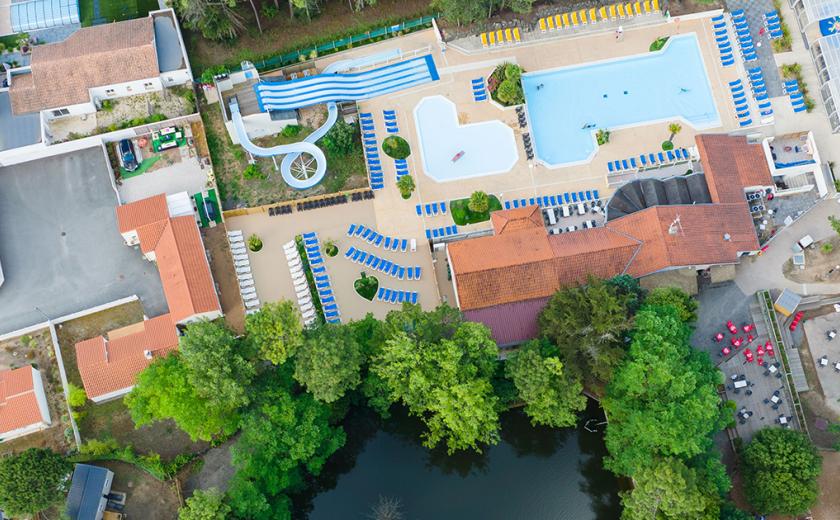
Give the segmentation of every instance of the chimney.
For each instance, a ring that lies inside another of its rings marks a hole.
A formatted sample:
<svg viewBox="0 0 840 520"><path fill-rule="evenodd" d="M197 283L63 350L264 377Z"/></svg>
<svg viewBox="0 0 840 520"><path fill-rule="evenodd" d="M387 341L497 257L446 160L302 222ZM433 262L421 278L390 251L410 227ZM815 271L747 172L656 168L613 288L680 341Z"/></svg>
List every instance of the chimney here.
<svg viewBox="0 0 840 520"><path fill-rule="evenodd" d="M104 354L106 364L107 363L109 362L108 340L103 338Z"/></svg>
<svg viewBox="0 0 840 520"><path fill-rule="evenodd" d="M152 353L152 351L148 350L144 350L144 357L149 360L151 360L153 356Z"/></svg>

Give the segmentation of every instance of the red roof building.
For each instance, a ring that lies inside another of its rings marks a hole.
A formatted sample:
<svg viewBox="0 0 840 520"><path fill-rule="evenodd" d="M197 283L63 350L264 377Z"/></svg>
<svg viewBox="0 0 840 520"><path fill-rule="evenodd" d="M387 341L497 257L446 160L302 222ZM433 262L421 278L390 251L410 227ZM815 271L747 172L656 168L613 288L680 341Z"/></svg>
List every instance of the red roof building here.
<svg viewBox="0 0 840 520"><path fill-rule="evenodd" d="M0 371L0 442L20 437L49 427L51 423L50 413L40 372L30 365L18 368Z"/></svg>
<svg viewBox="0 0 840 520"><path fill-rule="evenodd" d="M515 344L536 336L538 315L550 297L560 288L583 284L590 275L603 279L626 273L638 278L669 269L688 268L699 269L714 265L735 264L742 254L758 251L759 244L743 189L774 185L760 145L748 144L744 137L707 135L696 137L711 201L705 204L656 205L610 220L602 227L551 235L543 224L540 208L535 206L494 212L491 216L494 235L448 243L447 250L457 304L468 319L488 324L500 346Z"/></svg>
<svg viewBox="0 0 840 520"><path fill-rule="evenodd" d="M136 376L158 357L162 357L178 348L178 333L169 313L109 332L108 337L100 336L82 341L75 345L77 364L87 396L95 402L102 402L119 397L129 392L135 384Z"/></svg>

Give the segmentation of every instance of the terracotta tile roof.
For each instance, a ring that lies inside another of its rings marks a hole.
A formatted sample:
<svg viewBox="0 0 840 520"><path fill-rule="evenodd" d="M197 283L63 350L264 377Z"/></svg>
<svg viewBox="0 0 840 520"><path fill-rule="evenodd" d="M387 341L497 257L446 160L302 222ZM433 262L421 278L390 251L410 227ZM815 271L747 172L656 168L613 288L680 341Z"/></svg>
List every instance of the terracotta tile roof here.
<svg viewBox="0 0 840 520"><path fill-rule="evenodd" d="M739 252L756 251L759 246L753 222L745 202L740 203L676 206L659 206L646 209L620 218L607 223L607 227L634 236L644 243L628 270L628 274L639 277L667 268L737 263ZM679 224L674 223L679 216Z"/></svg>
<svg viewBox="0 0 840 520"><path fill-rule="evenodd" d="M42 413L35 394L35 381L33 377L33 367L28 365L20 368L0 371L0 436L5 433L43 422Z"/></svg>
<svg viewBox="0 0 840 520"><path fill-rule="evenodd" d="M166 314L144 321L142 331L117 337L107 341L102 335L75 344L77 364L87 396L94 398L133 386L137 375L153 361L154 357L164 356L178 348L178 334L170 314ZM151 352L152 359L146 358L145 351Z"/></svg>
<svg viewBox="0 0 840 520"><path fill-rule="evenodd" d="M451 243L448 247L452 268L455 273L460 306L463 311L549 296L561 287L584 282L589 275L607 277L624 271L640 245L637 240L604 228L553 235L548 235L545 228L541 227Z"/></svg>
<svg viewBox="0 0 840 520"><path fill-rule="evenodd" d="M136 230L143 226L166 220L170 217L166 195L160 194L151 197L117 207L117 220L120 233L124 233Z"/></svg>
<svg viewBox="0 0 840 520"><path fill-rule="evenodd" d="M705 134L696 136L696 140L702 165L713 202L726 203L734 203L744 201L744 188L755 186L773 186L773 180L762 145L758 144L749 144L745 136L732 136L721 134Z"/></svg>
<svg viewBox="0 0 840 520"><path fill-rule="evenodd" d="M525 207L506 210L502 210L491 213L491 221L495 234L499 235L507 231L513 231L530 228L542 228L544 224L539 206L534 205Z"/></svg>
<svg viewBox="0 0 840 520"><path fill-rule="evenodd" d="M159 195L117 207L118 226L122 234L136 229L142 252L147 253L153 251L160 274L164 292L173 322L179 323L195 315L221 310L201 237L194 216L183 216L170 218L165 195Z"/></svg>
<svg viewBox="0 0 840 520"><path fill-rule="evenodd" d="M538 319L540 314L550 298L545 297L535 299L498 305L479 309L463 311L466 320L485 324L491 331L494 341L500 346L506 346L518 344L538 336L539 332Z"/></svg>
<svg viewBox="0 0 840 520"><path fill-rule="evenodd" d="M13 112L19 114L89 102L90 98L89 89L160 76L154 39L153 21L151 17L138 19L80 29L62 42L33 46L31 56L31 73L14 77L10 90L10 95Z"/></svg>

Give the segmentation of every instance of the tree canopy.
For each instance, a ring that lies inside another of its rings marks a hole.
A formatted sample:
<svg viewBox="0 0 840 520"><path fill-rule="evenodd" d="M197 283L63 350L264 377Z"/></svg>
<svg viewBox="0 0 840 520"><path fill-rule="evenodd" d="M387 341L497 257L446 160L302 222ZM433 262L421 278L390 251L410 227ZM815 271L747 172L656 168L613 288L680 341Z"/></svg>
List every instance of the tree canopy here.
<svg viewBox="0 0 840 520"><path fill-rule="evenodd" d="M680 320L688 324L693 323L697 320L697 314L698 304L696 300L684 291L676 287L659 287L650 291L647 295L645 301L645 305L672 305L677 309Z"/></svg>
<svg viewBox="0 0 840 520"><path fill-rule="evenodd" d="M175 353L155 361L139 374L134 389L123 399L137 427L159 420L171 419L194 440L199 439L208 441L216 434L230 434L236 431L239 421L236 407L217 403L210 399L203 397L196 387L191 384L188 372L179 354Z"/></svg>
<svg viewBox="0 0 840 520"><path fill-rule="evenodd" d="M357 387L361 381L360 371L364 358L361 348L351 328L346 326L326 324L309 332L294 358L295 363L294 377L300 383L317 399L326 403L331 403L343 397L345 393Z"/></svg>
<svg viewBox="0 0 840 520"><path fill-rule="evenodd" d="M0 460L0 507L8 517L15 517L33 515L62 502L67 491L72 464L59 454L47 449L30 448L18 454L3 456Z"/></svg>
<svg viewBox="0 0 840 520"><path fill-rule="evenodd" d="M385 340L371 362L371 370L379 379L380 386L387 394L390 401L403 403L413 415L419 416L427 427L423 443L430 448L444 442L449 452L465 449L481 450L480 444L497 443L499 426L497 409L498 399L494 394L491 382L499 350L486 327L478 323L463 322L459 312L446 306L441 306L430 312L422 312L418 306L406 305L403 310L390 312L383 325Z"/></svg>
<svg viewBox="0 0 840 520"><path fill-rule="evenodd" d="M805 512L815 503L819 493L817 480L821 472L821 458L816 449L804 433L797 431L779 428L768 427L757 432L749 444L744 448L742 456L744 479L744 490L751 505L761 513L796 516Z"/></svg>
<svg viewBox="0 0 840 520"><path fill-rule="evenodd" d="M224 494L215 488L211 488L204 490L200 489L195 491L191 497L186 500L185 506L179 510L178 520L227 520L231 511L231 507L224 502Z"/></svg>
<svg viewBox="0 0 840 520"><path fill-rule="evenodd" d="M680 460L668 458L655 461L648 467L639 469L634 478L635 485L632 491L621 493L623 508L622 520L681 520L690 518L694 520L719 520L719 498L713 490L709 490L698 477L694 471L690 469Z"/></svg>
<svg viewBox="0 0 840 520"><path fill-rule="evenodd" d="M631 328L632 324L628 305L632 298L629 294L620 294L616 287L598 279L590 278L586 286L562 289L552 297L539 319L541 332L558 347L562 358L568 371L589 381L593 379L602 382L610 381L613 371L625 355L624 336Z"/></svg>
<svg viewBox="0 0 840 520"><path fill-rule="evenodd" d="M282 302L267 303L256 313L247 316L245 326L249 339L256 347L261 357L277 365L284 363L303 343L303 329L298 313L290 301L280 301Z"/></svg>
<svg viewBox="0 0 840 520"><path fill-rule="evenodd" d="M720 380L720 374L713 366L706 354L692 349L688 343L690 328L679 319L679 312L674 306L644 306L636 316L636 326L626 362L616 370L614 378L608 386L602 405L610 420L606 436L607 447L611 455L605 462L610 469L618 473L632 476L653 458L659 456L671 456L686 459L707 452L712 447L712 437L725 423L716 387Z"/></svg>
<svg viewBox="0 0 840 520"><path fill-rule="evenodd" d="M531 419L532 423L560 428L574 425L576 421L576 414L586 408L586 398L582 395L583 388L578 378L566 374L562 363L557 354L557 348L544 341L535 340L525 344L515 353L509 356L506 362L506 374L513 381L519 396L526 404L524 410Z"/></svg>

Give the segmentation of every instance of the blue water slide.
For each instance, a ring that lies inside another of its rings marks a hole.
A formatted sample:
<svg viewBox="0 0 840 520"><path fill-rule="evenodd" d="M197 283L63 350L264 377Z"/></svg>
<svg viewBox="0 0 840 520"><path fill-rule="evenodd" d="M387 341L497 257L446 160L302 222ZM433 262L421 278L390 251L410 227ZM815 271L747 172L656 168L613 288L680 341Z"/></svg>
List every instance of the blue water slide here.
<svg viewBox="0 0 840 520"><path fill-rule="evenodd" d="M291 109L325 103L328 109L328 117L324 124L300 142L267 148L257 146L248 138L236 100L232 99L230 105L232 121L239 140L243 147L253 155L262 157L284 155L280 168L283 179L291 187L302 190L315 186L322 180L326 172L326 158L321 150L314 143L325 135L338 119L337 101L367 99L439 79L432 57L428 55L384 66L373 70L356 73L338 73L347 70L401 57L401 50L395 49L358 59L341 60L328 65L322 74L279 83L263 82L254 86L260 108L264 111ZM309 153L316 161L315 174L305 179L298 179L291 172L292 163L303 153Z"/></svg>

